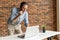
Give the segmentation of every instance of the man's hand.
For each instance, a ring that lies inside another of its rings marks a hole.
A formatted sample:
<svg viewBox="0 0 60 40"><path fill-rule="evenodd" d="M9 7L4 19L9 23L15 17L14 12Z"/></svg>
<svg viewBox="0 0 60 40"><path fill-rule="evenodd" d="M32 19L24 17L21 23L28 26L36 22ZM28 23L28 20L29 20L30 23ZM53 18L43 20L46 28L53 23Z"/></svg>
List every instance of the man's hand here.
<svg viewBox="0 0 60 40"><path fill-rule="evenodd" d="M20 10L19 15L22 15L23 11L21 11Z"/></svg>
<svg viewBox="0 0 60 40"><path fill-rule="evenodd" d="M19 19L15 19L14 21L13 19L13 23L14 23Z"/></svg>

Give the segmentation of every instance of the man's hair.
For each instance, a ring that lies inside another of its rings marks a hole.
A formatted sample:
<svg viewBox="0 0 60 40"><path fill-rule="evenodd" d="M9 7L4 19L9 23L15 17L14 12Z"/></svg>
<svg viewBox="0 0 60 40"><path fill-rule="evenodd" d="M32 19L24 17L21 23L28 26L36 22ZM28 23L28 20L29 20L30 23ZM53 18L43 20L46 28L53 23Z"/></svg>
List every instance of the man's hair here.
<svg viewBox="0 0 60 40"><path fill-rule="evenodd" d="M28 5L28 3L27 2L21 2L20 5L20 10L24 5Z"/></svg>

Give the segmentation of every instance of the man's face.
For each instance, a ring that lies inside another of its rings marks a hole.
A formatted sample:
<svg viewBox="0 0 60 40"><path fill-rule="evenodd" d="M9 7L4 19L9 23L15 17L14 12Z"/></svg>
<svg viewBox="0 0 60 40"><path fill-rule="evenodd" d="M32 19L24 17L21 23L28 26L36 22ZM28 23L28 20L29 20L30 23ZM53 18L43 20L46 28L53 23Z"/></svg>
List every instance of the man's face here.
<svg viewBox="0 0 60 40"><path fill-rule="evenodd" d="M23 5L22 10L24 11L28 9L28 5Z"/></svg>

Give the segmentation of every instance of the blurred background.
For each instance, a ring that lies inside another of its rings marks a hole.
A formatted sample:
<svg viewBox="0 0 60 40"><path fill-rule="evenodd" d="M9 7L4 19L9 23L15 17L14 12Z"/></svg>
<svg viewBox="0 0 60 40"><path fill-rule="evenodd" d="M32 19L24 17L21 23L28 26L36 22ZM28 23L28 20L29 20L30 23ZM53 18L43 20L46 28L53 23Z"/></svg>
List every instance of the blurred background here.
<svg viewBox="0 0 60 40"><path fill-rule="evenodd" d="M56 5L57 4L56 1L58 0L0 0L0 37L5 36L9 35L8 34L7 23L8 19L10 16L11 12L11 8L15 6L15 7L19 8L21 2L24 1L28 2L29 6L28 10L29 16L29 25L31 26L35 25L39 25L41 29L42 24L43 25L46 25L46 30L50 30L57 31L57 12L56 8L57 10ZM22 24L22 30L25 31L26 29L24 27L24 22L20 23ZM57 40L57 37L53 37L53 39Z"/></svg>

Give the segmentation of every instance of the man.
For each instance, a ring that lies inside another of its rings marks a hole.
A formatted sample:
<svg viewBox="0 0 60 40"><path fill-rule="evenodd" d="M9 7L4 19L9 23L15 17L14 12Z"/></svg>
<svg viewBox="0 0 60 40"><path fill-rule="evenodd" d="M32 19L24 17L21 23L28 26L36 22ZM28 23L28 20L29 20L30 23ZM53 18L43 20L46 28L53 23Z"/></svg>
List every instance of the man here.
<svg viewBox="0 0 60 40"><path fill-rule="evenodd" d="M18 9L16 7L12 8L12 13L8 21L8 28L10 32L10 35L13 35L14 34L14 30L18 30L20 34L21 33L22 33L21 27L21 23L24 19L25 26L28 27L29 26L28 15L27 9L28 7L28 3L26 2L21 2L20 7L18 12Z"/></svg>

